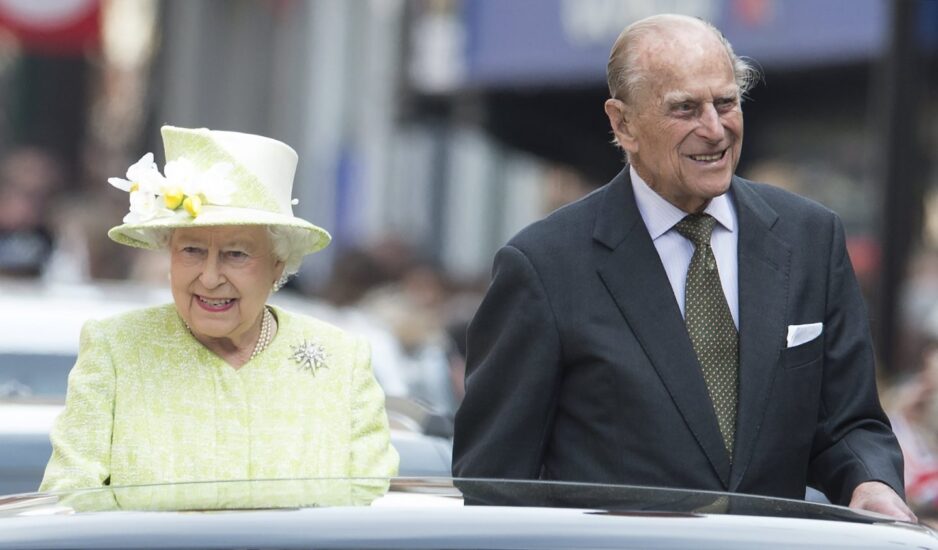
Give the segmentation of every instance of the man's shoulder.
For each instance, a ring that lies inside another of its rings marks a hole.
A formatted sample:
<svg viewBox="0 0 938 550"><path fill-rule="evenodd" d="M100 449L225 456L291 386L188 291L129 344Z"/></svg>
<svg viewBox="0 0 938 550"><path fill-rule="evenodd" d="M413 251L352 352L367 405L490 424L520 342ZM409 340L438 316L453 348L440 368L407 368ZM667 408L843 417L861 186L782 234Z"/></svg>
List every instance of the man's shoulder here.
<svg viewBox="0 0 938 550"><path fill-rule="evenodd" d="M541 250L545 248L552 249L569 244L580 243L591 237L597 214L603 199L608 189L611 184L607 184L593 191L581 198L557 209L541 219L532 223L524 228L508 241L507 245L525 251Z"/></svg>
<svg viewBox="0 0 938 550"><path fill-rule="evenodd" d="M733 179L738 200L740 194L749 194L759 199L774 210L781 218L791 215L804 216L817 216L825 218L836 216L835 212L820 203L773 184L753 181L738 176Z"/></svg>

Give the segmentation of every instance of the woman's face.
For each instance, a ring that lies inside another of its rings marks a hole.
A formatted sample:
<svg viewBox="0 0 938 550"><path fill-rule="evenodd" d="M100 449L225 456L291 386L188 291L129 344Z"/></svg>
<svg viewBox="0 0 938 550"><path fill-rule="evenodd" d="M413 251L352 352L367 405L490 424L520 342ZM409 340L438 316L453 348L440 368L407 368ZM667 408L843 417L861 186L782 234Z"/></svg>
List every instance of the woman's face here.
<svg viewBox="0 0 938 550"><path fill-rule="evenodd" d="M273 257L269 233L264 226L222 226L221 227L175 229L170 240L171 262L171 286L176 309L198 339L226 339L239 346L251 345L251 328L256 326L273 285L280 277L284 268L284 263Z"/></svg>

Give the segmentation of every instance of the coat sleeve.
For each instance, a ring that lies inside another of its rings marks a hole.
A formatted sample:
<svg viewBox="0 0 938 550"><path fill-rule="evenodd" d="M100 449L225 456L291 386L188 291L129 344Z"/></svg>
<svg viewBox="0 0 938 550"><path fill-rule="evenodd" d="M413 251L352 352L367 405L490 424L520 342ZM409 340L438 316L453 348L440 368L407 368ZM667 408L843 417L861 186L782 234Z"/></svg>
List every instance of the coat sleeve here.
<svg viewBox="0 0 938 550"><path fill-rule="evenodd" d="M69 374L65 409L55 421L50 436L53 450L40 487L40 491L65 490L98 487L109 484L110 472L110 461L115 389L115 371L106 340L100 324L95 321L88 321L82 328L77 362Z"/></svg>
<svg viewBox="0 0 938 550"><path fill-rule="evenodd" d="M495 258L492 283L469 328L465 397L456 415L453 464L453 476L468 478L536 479L540 476L548 438L551 432L559 387L562 361L561 341L548 294L532 262L521 250L510 245L500 249Z"/></svg>
<svg viewBox="0 0 938 550"><path fill-rule="evenodd" d="M824 323L824 367L819 418L814 440L808 482L823 490L834 503L847 505L857 484L867 481L880 481L892 487L900 496L904 496L902 456L900 448L879 402L875 379L874 357L866 309L847 253L842 223L835 215L833 225L826 316Z"/></svg>

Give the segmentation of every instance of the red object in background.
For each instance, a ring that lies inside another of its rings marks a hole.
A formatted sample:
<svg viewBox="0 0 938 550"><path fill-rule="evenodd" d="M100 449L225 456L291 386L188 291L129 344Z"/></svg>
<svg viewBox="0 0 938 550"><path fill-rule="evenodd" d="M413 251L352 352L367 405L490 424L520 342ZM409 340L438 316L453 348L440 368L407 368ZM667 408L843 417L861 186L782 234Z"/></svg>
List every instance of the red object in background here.
<svg viewBox="0 0 938 550"><path fill-rule="evenodd" d="M97 48L100 43L100 19L101 9L100 0L0 0L0 28L5 29L18 39L23 50L30 53L58 56L78 56L84 53L90 48Z"/></svg>
<svg viewBox="0 0 938 550"><path fill-rule="evenodd" d="M758 27L765 26L769 21L774 11L774 0L735 0L732 5L732 11L736 16L745 26L752 27Z"/></svg>
<svg viewBox="0 0 938 550"><path fill-rule="evenodd" d="M275 15L275 17L282 21L288 19L291 15L295 13L299 6L297 0L264 0L263 6Z"/></svg>
<svg viewBox="0 0 938 550"><path fill-rule="evenodd" d="M848 255L850 259L854 270L858 279L864 282L872 282L879 270L881 262L881 250L878 241L872 238L865 236L848 236L846 240Z"/></svg>

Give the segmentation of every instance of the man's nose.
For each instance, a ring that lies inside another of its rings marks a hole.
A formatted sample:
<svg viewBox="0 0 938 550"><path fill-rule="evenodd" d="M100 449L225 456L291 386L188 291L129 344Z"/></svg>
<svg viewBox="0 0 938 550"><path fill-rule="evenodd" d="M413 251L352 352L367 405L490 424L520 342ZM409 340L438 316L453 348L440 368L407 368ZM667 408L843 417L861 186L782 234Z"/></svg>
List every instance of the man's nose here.
<svg viewBox="0 0 938 550"><path fill-rule="evenodd" d="M725 129L723 125L718 112L713 104L707 103L703 107L699 120L699 126L697 130L698 135L712 142L717 142L722 140L725 135Z"/></svg>

